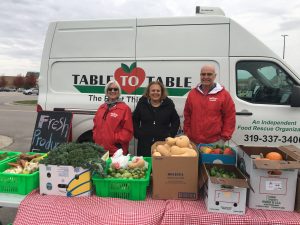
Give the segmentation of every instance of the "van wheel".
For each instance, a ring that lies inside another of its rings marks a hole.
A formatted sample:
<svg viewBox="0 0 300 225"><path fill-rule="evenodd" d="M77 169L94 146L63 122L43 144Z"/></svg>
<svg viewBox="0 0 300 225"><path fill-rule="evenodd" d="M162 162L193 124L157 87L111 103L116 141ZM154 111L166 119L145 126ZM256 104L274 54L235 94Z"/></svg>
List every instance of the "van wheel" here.
<svg viewBox="0 0 300 225"><path fill-rule="evenodd" d="M92 130L88 131L79 136L79 138L77 140L78 143L87 142L94 142L93 139Z"/></svg>

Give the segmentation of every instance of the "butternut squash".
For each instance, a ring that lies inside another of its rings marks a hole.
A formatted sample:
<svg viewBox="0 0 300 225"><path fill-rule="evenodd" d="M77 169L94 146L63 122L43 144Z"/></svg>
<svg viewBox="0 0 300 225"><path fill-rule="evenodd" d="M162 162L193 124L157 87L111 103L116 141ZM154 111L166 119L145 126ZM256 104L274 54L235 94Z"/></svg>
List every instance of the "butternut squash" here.
<svg viewBox="0 0 300 225"><path fill-rule="evenodd" d="M163 145L157 145L157 147L156 148L159 153L163 156L170 156L171 154L169 150Z"/></svg>
<svg viewBox="0 0 300 225"><path fill-rule="evenodd" d="M162 156L159 152L155 152L151 155L155 157L156 156Z"/></svg>
<svg viewBox="0 0 300 225"><path fill-rule="evenodd" d="M195 150L187 148L182 148L185 149L185 153L178 155L173 155L171 156L178 157L182 157L180 156L185 157L196 157L197 156L197 152Z"/></svg>
<svg viewBox="0 0 300 225"><path fill-rule="evenodd" d="M166 138L166 143L170 146L174 145L176 143L176 139L171 137L167 137L169 138Z"/></svg>
<svg viewBox="0 0 300 225"><path fill-rule="evenodd" d="M186 149L178 147L178 146L175 145L170 148L170 153L173 155L178 155L182 154L186 152Z"/></svg>
<svg viewBox="0 0 300 225"><path fill-rule="evenodd" d="M165 145L164 143L164 146L169 152L171 147L170 145L166 143Z"/></svg>
<svg viewBox="0 0 300 225"><path fill-rule="evenodd" d="M179 147L183 148L185 147L189 147L190 142L188 137L184 135L180 136L179 135L176 139L176 145Z"/></svg>

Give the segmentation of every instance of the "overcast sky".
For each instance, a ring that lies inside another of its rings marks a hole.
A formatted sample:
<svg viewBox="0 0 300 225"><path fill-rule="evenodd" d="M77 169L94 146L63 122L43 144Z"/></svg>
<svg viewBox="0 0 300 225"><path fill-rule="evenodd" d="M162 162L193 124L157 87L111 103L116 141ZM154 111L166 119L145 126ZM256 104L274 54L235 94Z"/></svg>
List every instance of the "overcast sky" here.
<svg viewBox="0 0 300 225"><path fill-rule="evenodd" d="M283 39L282 34L287 34L286 41L285 61L300 75L300 0L203 0L199 1L193 0L0 0L0 75L15 75L20 74L25 75L27 71L39 71L40 64L44 41L49 22L61 20L75 20L96 19L119 18L152 17L189 16L195 16L195 9L197 5L218 7L222 8L226 16L230 17L243 26L269 47L282 58L283 52Z"/></svg>

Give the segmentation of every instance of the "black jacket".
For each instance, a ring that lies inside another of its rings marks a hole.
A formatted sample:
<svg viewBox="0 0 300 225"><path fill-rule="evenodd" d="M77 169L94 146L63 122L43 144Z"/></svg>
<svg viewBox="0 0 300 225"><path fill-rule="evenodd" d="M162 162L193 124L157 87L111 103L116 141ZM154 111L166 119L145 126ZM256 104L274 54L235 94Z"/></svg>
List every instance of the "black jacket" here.
<svg viewBox="0 0 300 225"><path fill-rule="evenodd" d="M137 155L142 156L151 156L151 146L154 142L159 141L165 140L166 137L174 137L177 133L180 124L180 120L174 104L172 100L168 98L164 99L159 107L153 107L150 103L147 98L143 96L140 99L133 113L134 136L138 139Z"/></svg>

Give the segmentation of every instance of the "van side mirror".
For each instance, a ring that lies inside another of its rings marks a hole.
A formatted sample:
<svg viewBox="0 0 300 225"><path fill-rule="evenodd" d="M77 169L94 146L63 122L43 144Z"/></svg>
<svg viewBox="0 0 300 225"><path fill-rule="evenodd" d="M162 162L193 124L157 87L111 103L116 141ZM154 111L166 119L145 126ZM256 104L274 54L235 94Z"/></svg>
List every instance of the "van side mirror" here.
<svg viewBox="0 0 300 225"><path fill-rule="evenodd" d="M291 107L300 107L300 86L296 85L294 85L292 89L291 100L290 98Z"/></svg>

